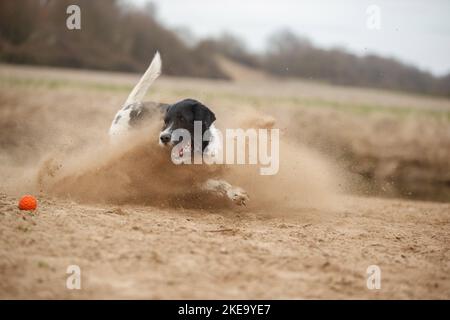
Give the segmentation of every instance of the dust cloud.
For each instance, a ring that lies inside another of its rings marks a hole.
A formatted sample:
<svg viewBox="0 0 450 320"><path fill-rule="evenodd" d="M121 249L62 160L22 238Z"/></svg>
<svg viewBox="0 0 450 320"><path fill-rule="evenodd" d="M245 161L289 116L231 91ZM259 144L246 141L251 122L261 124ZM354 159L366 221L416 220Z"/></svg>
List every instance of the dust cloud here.
<svg viewBox="0 0 450 320"><path fill-rule="evenodd" d="M180 206L190 208L218 209L233 206L229 202L199 188L202 183L210 178L224 179L234 185L244 188L250 196L248 206L254 209L268 209L300 207L318 207L322 208L336 205L335 197L338 192L339 180L335 168L317 153L295 143L288 135L284 134L280 137L280 168L277 174L270 176L264 176L259 173L260 165L174 165L170 159L170 150L160 147L157 142L161 119L154 119L143 128L134 132L119 142L112 144L107 141L107 137L99 135L93 138L89 146L63 153L57 151L45 156L38 167L36 178L39 191L52 195L92 203L139 204L158 206ZM221 128L233 128L232 122L240 128L276 128L276 120L266 115L248 111L238 113L228 119L225 115Z"/></svg>

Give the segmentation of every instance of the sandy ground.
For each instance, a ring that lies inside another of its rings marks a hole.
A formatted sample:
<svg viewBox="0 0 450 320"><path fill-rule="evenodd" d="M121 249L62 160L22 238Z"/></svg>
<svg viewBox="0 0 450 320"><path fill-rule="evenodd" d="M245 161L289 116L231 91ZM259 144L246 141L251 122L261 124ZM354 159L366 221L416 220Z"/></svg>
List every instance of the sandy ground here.
<svg viewBox="0 0 450 320"><path fill-rule="evenodd" d="M88 206L66 201L42 199L39 210L36 214L22 213L16 208L16 199L2 195L0 205L0 269L1 275L0 294L2 298L122 298L165 299L173 298L278 299L340 298L409 299L450 299L450 255L448 248L450 241L450 205L419 202L345 197L342 201L344 208L338 211L323 212L312 209L300 211L296 217L267 217L259 212L239 211L168 210L139 206ZM66 267L77 264L81 268L82 290L66 290ZM367 267L375 264L381 268L381 290L370 290L366 287Z"/></svg>
<svg viewBox="0 0 450 320"><path fill-rule="evenodd" d="M171 171L146 165L161 160L153 150L139 144L121 153L105 150L105 134L112 118L135 80L136 76L3 66L0 70L0 113L1 117L0 156L0 298L132 298L155 299L180 298L290 298L450 299L450 204L431 202L349 195L357 191L361 194L367 193L353 173L343 170L333 159L306 146L291 123L264 109L275 101L286 110L294 105L323 104L314 93L347 106L353 101L373 101L378 95L377 91L337 88L314 84L288 83L272 90L282 92L280 97L273 97L256 85L186 80L163 79L153 93L155 100L171 101L188 96L199 97L209 105L217 106L216 112L222 121L260 123L273 117L286 133L283 143L291 143L287 153L282 153L280 175L266 181L250 172L231 169L225 176L249 191L252 200L247 207L207 204L198 207L196 198L177 199L190 188L181 185L175 198ZM420 113L420 125L433 123L437 129L419 137L433 137L438 146L436 156L428 151L429 163L446 172L447 122L427 116L429 112L449 112L449 101L383 92L384 100L378 105L398 109L412 108ZM35 213L21 212L17 207L18 198L25 193L38 195L39 207ZM66 289L67 268L70 264L81 267L81 290ZM381 268L381 290L368 290L366 270L372 264ZM341 115L370 127L380 124L368 116L355 116L345 109ZM408 153L409 159L424 153L418 142L431 146L413 135ZM335 113L302 109L302 120L321 115L322 119L335 119ZM45 163L49 158L63 168L57 173ZM305 94L284 99L300 87ZM359 132L354 136L376 138L367 131L365 136ZM337 131L345 131L347 122L342 122ZM403 130L403 119L393 123ZM230 116L229 110L246 107ZM43 172L47 175L43 183L39 178ZM337 110L341 106L325 102ZM382 138L376 144L384 147ZM444 133L437 140L436 132Z"/></svg>

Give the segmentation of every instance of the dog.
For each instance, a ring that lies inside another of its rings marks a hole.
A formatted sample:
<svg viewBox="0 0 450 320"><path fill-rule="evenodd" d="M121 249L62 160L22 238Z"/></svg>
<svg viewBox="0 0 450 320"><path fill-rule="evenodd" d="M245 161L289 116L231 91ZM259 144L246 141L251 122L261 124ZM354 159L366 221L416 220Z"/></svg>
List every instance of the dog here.
<svg viewBox="0 0 450 320"><path fill-rule="evenodd" d="M159 53L157 52L148 68L137 84L132 90L122 108L118 111L113 120L109 130L110 139L114 140L124 135L132 129L141 125L145 125L145 121L155 116L160 115L163 120L163 126L158 138L158 144L162 147L169 147L176 148L180 142L174 134L177 129L187 130L192 138L194 135L194 122L198 121L202 123L202 138L206 131L209 137L206 141L202 141L201 145L197 145L194 140L183 143L183 148L178 149L181 156L187 146L190 150L191 154L200 153L204 156L212 156L218 152L221 147L217 134L217 130L214 124L216 117L214 113L206 106L200 102L194 99L186 99L172 104L151 102L144 102L143 100L149 88L161 73L162 61ZM203 191L213 193L221 197L225 197L237 205L245 205L249 201L249 197L246 191L239 187L233 186L229 183L223 180L217 179L208 179L198 187Z"/></svg>

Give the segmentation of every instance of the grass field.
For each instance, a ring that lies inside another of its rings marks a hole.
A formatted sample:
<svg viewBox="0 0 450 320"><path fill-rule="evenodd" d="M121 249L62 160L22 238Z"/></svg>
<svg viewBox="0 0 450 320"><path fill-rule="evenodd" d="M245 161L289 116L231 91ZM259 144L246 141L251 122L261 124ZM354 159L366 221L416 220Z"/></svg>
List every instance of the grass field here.
<svg viewBox="0 0 450 320"><path fill-rule="evenodd" d="M218 128L236 127L274 120L290 150L281 156L283 166L279 176L269 181L237 170L228 177L248 190L251 197L248 207L196 207L188 202L161 201L148 189L136 190L133 179L116 176L116 161L121 160L140 168L153 151L110 157L103 152L107 142L107 131L114 115L137 80L138 75L0 65L0 179L0 297L5 298L392 298L450 298L450 255L450 100L376 90L340 87L305 81L281 80L234 69L236 81L232 82L163 77L157 81L148 96L149 100L171 102L189 97L201 100L216 112ZM57 158L71 176L53 189L38 183L38 176L49 158ZM36 214L21 213L16 207L19 196L25 193L38 194L39 208ZM82 290L66 290L67 265L78 264L82 271ZM379 265L382 271L382 289L369 291L366 286L366 270L369 265ZM159 172L146 172L146 187L158 184ZM126 190L127 197L118 199L112 190Z"/></svg>

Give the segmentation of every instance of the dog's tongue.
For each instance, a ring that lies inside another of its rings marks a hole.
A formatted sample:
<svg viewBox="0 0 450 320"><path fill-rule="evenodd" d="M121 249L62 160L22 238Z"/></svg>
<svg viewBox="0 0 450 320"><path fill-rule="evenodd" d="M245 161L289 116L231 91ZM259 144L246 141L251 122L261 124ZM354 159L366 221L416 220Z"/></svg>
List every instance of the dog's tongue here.
<svg viewBox="0 0 450 320"><path fill-rule="evenodd" d="M186 145L183 147L179 149L179 157L182 158L184 154L185 151L190 152L191 146L189 143L188 145Z"/></svg>

